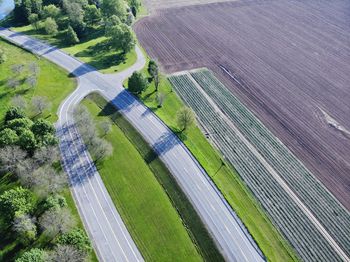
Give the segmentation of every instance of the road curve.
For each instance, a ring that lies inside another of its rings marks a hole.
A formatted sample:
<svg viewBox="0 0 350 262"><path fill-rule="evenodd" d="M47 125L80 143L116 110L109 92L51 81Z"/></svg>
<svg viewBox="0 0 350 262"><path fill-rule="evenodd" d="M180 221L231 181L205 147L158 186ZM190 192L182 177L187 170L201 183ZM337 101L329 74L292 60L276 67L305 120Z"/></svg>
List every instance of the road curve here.
<svg viewBox="0 0 350 262"><path fill-rule="evenodd" d="M44 57L64 68L76 76L79 83L78 87L74 92L62 105L59 110L58 134L69 134L67 138L63 139L68 141L67 147L69 151L64 157L65 165L69 165L77 159L84 164L66 167L71 176L73 187L89 184L92 191L104 186L95 169L91 172L91 176L82 171L89 161L89 156L84 147L79 136L74 127L71 117L73 108L88 94L92 92L98 92L120 109L120 111L140 133L154 149L169 169L197 211L227 261L265 261L264 257L239 219L224 199L200 165L183 144L157 116L123 88L122 83L133 71L142 69L145 64L145 59L140 49L136 48L138 60L132 67L120 73L112 75L104 75L98 72L93 68L68 55L54 47L48 45L24 35L16 33L6 29L0 29L0 35L24 48ZM93 235L98 231L104 230L94 225L93 229L87 226L89 233L93 240L99 256L108 250L99 249L98 243L101 239L96 239ZM85 225L87 219L93 216L86 206L77 201L78 206L83 215ZM96 197L100 203L106 203L105 196L89 192L87 195ZM77 175L89 182L75 183ZM100 210L105 210L109 205L101 205ZM92 199L84 199L87 206ZM123 237L116 235L119 241L124 241ZM123 248L129 249L126 244ZM74 147L69 144L74 142ZM116 261L125 261L121 259Z"/></svg>

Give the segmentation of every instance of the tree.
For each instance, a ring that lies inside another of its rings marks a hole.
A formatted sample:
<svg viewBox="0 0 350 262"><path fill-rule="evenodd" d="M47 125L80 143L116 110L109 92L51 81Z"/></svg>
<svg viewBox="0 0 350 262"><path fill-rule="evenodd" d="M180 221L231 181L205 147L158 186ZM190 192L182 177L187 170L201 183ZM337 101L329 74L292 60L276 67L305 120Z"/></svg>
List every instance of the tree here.
<svg viewBox="0 0 350 262"><path fill-rule="evenodd" d="M8 219L13 219L18 216L31 213L33 211L35 203L34 198L32 192L28 190L21 187L17 187L6 191L0 196L0 210L3 216Z"/></svg>
<svg viewBox="0 0 350 262"><path fill-rule="evenodd" d="M79 262L83 262L87 259L86 258L87 255L80 251L74 247L69 245L58 245L50 255L49 261L56 262L72 262L70 261Z"/></svg>
<svg viewBox="0 0 350 262"><path fill-rule="evenodd" d="M37 142L34 135L32 131L28 130L24 130L19 136L18 145L24 150L25 150L30 153L33 153L37 146Z"/></svg>
<svg viewBox="0 0 350 262"><path fill-rule="evenodd" d="M101 14L100 10L95 6L97 5L89 5L85 8L84 15L84 20L89 26L93 26L98 23L101 19Z"/></svg>
<svg viewBox="0 0 350 262"><path fill-rule="evenodd" d="M27 245L33 241L35 240L37 233L35 222L33 218L32 219L29 215L23 214L18 215L20 216L15 217L13 224L13 230L17 233L18 237L17 238L22 244Z"/></svg>
<svg viewBox="0 0 350 262"><path fill-rule="evenodd" d="M157 93L156 97L157 103L158 108L161 108L163 105L166 95L164 93L160 92L161 93Z"/></svg>
<svg viewBox="0 0 350 262"><path fill-rule="evenodd" d="M84 252L85 253L89 253L92 249L91 244L89 238L82 229L78 228L77 229L73 229L73 230L58 237L57 242L58 244L63 245L68 245L73 246L80 251Z"/></svg>
<svg viewBox="0 0 350 262"><path fill-rule="evenodd" d="M14 171L18 179L22 186L29 188L33 187L34 183L34 178L32 175L35 169L39 167L35 164L35 162L30 158L28 158L26 159L16 163L16 167L15 171Z"/></svg>
<svg viewBox="0 0 350 262"><path fill-rule="evenodd" d="M105 17L109 17L113 15L115 15L122 19L126 16L126 8L125 4L123 0L102 0L102 1L101 7L102 13Z"/></svg>
<svg viewBox="0 0 350 262"><path fill-rule="evenodd" d="M26 117L24 111L17 107L11 107L6 111L5 116L5 123L6 123L11 120L20 118L24 118Z"/></svg>
<svg viewBox="0 0 350 262"><path fill-rule="evenodd" d="M76 221L68 209L64 208L60 209L50 209L44 212L42 216L40 217L39 222L40 225L45 232L48 236L53 237L57 236L59 234L63 234L68 232L76 225Z"/></svg>
<svg viewBox="0 0 350 262"><path fill-rule="evenodd" d="M151 60L148 65L148 71L152 78L155 83L155 90L158 91L159 81L159 68L156 62L152 60Z"/></svg>
<svg viewBox="0 0 350 262"><path fill-rule="evenodd" d="M15 77L10 77L7 82L7 87L12 88L10 89L15 89L20 85L20 81Z"/></svg>
<svg viewBox="0 0 350 262"><path fill-rule="evenodd" d="M105 136L111 131L112 126L110 121L109 120L105 120L99 123L100 129L101 129L103 133L102 135Z"/></svg>
<svg viewBox="0 0 350 262"><path fill-rule="evenodd" d="M58 32L58 27L56 22L53 18L49 17L44 21L44 29L47 35L56 35Z"/></svg>
<svg viewBox="0 0 350 262"><path fill-rule="evenodd" d="M79 38L83 36L84 32L85 32L86 24L84 21L84 17L83 4L78 2L72 1L70 2L65 2L65 9L69 19L69 22L72 27L77 34Z"/></svg>
<svg viewBox="0 0 350 262"><path fill-rule="evenodd" d="M22 134L24 130L29 130L33 126L33 122L29 119L27 118L17 118L19 119L14 119L10 121L7 122L6 127L14 131L16 131L17 135L21 135Z"/></svg>
<svg viewBox="0 0 350 262"><path fill-rule="evenodd" d="M180 127L181 132L185 131L195 120L195 117L193 112L190 108L186 107L184 107L180 109L177 114L177 122L179 129Z"/></svg>
<svg viewBox="0 0 350 262"><path fill-rule="evenodd" d="M29 72L33 74L33 75L37 77L38 76L40 72L40 68L38 64L37 63L33 61L34 62L30 62L28 65L28 68Z"/></svg>
<svg viewBox="0 0 350 262"><path fill-rule="evenodd" d="M130 51L135 45L135 40L133 35L129 27L125 24L120 24L114 26L110 28L108 28L107 35L109 38L109 42L112 47L118 50L122 50L123 54L124 55Z"/></svg>
<svg viewBox="0 0 350 262"><path fill-rule="evenodd" d="M19 140L18 136L15 131L12 130L8 128L6 128L1 131L0 132L0 146L2 147L12 145L14 145L19 142L17 141Z"/></svg>
<svg viewBox="0 0 350 262"><path fill-rule="evenodd" d="M7 61L7 56L5 52L1 47L0 50L0 64L2 64Z"/></svg>
<svg viewBox="0 0 350 262"><path fill-rule="evenodd" d="M137 95L143 93L141 92L145 91L148 86L148 82L147 80L142 73L136 72L134 72L130 78L128 80L128 90L132 93Z"/></svg>
<svg viewBox="0 0 350 262"><path fill-rule="evenodd" d="M56 6L52 4L46 6L44 6L42 14L44 18L49 18L47 17L56 18L59 16L61 9Z"/></svg>
<svg viewBox="0 0 350 262"><path fill-rule="evenodd" d="M17 76L18 76L22 73L24 69L24 65L22 64L16 64L12 66L11 65L11 70L13 73L14 74Z"/></svg>
<svg viewBox="0 0 350 262"><path fill-rule="evenodd" d="M45 110L49 110L51 106L51 105L48 101L46 97L38 96L36 96L31 99L32 104L33 108L35 113L38 115L42 114Z"/></svg>
<svg viewBox="0 0 350 262"><path fill-rule="evenodd" d="M21 96L19 95L14 96L11 100L12 107L13 106L19 108L21 110L25 110L27 106L26 100Z"/></svg>
<svg viewBox="0 0 350 262"><path fill-rule="evenodd" d="M39 24L40 20L38 14L32 13L34 14L30 14L28 18L29 23L30 23L35 30L38 30L39 28L40 22Z"/></svg>
<svg viewBox="0 0 350 262"><path fill-rule="evenodd" d="M37 79L36 75L31 75L27 77L25 82L30 88L34 88L37 84Z"/></svg>
<svg viewBox="0 0 350 262"><path fill-rule="evenodd" d="M105 140L97 137L93 140L90 150L92 155L93 155L95 162L96 163L107 157L112 155L113 151L113 148L111 144Z"/></svg>
<svg viewBox="0 0 350 262"><path fill-rule="evenodd" d="M50 166L44 166L35 170L32 175L32 188L39 196L46 197L51 194L54 194L59 193L67 186L68 182L66 175L63 173L55 172L57 171Z"/></svg>
<svg viewBox="0 0 350 262"><path fill-rule="evenodd" d="M19 258L14 261L16 262L46 262L48 259L48 255L44 250L36 248L33 248L28 251L24 252Z"/></svg>
<svg viewBox="0 0 350 262"><path fill-rule="evenodd" d="M48 196L43 205L44 210L55 209L55 210L60 209L66 207L67 207L67 203L65 197L60 195L54 194L56 195L52 195Z"/></svg>
<svg viewBox="0 0 350 262"><path fill-rule="evenodd" d="M32 158L33 160L38 166L49 165L49 166L56 162L58 162L60 159L60 153L57 147L58 146L46 146L36 150L34 155Z"/></svg>
<svg viewBox="0 0 350 262"><path fill-rule="evenodd" d="M137 13L141 4L139 0L129 0L129 5L131 8L132 13L134 17L137 17Z"/></svg>
<svg viewBox="0 0 350 262"><path fill-rule="evenodd" d="M35 136L41 136L41 137L47 134L55 134L55 129L53 125L48 121L44 119L40 118L41 119L36 120L32 126L31 129Z"/></svg>
<svg viewBox="0 0 350 262"><path fill-rule="evenodd" d="M0 148L0 169L6 172L13 172L16 170L17 164L25 159L27 155L28 154L17 146L6 146Z"/></svg>
<svg viewBox="0 0 350 262"><path fill-rule="evenodd" d="M79 128L83 127L82 128L86 127L93 126L93 121L90 115L90 114L85 106L79 105L74 111L74 116L75 122L78 126Z"/></svg>
<svg viewBox="0 0 350 262"><path fill-rule="evenodd" d="M68 43L73 45L79 43L80 41L76 33L72 27L70 26L69 25L67 31L66 36L66 40Z"/></svg>

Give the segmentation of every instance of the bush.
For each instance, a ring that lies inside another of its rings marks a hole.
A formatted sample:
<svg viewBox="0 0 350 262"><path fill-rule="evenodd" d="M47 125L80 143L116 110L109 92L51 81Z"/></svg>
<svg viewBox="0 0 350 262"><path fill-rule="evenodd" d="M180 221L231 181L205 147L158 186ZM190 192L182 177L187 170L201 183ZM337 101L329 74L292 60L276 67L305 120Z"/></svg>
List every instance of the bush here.
<svg viewBox="0 0 350 262"><path fill-rule="evenodd" d="M58 244L65 245L69 245L73 246L80 251L87 253L91 251L92 250L89 238L88 237L83 230L79 228L80 229L75 229L58 237L57 242Z"/></svg>
<svg viewBox="0 0 350 262"><path fill-rule="evenodd" d="M44 29L46 33L46 34L51 35L56 35L58 32L58 27L56 21L52 18L51 17L47 18L44 22Z"/></svg>
<svg viewBox="0 0 350 262"><path fill-rule="evenodd" d="M55 210L62 208L67 207L67 203L65 197L60 195L50 195L45 201L43 205L44 209L46 210L53 209L57 209Z"/></svg>
<svg viewBox="0 0 350 262"><path fill-rule="evenodd" d="M5 114L5 123L6 123L11 120L20 118L24 118L26 117L25 114L20 108L16 107L13 107L9 108Z"/></svg>
<svg viewBox="0 0 350 262"><path fill-rule="evenodd" d="M32 249L23 253L20 257L15 260L15 262L43 262L47 261L47 255L45 251L41 249L35 248Z"/></svg>
<svg viewBox="0 0 350 262"><path fill-rule="evenodd" d="M25 150L28 152L33 153L37 146L37 142L34 135L32 131L28 130L24 130L22 134L19 137L18 145L24 150Z"/></svg>
<svg viewBox="0 0 350 262"><path fill-rule="evenodd" d="M28 190L21 187L17 187L6 191L0 196L0 210L2 215L8 219L12 219L17 216L28 214L32 212L35 204L32 192Z"/></svg>
<svg viewBox="0 0 350 262"><path fill-rule="evenodd" d="M0 146L3 147L9 145L15 145L18 141L19 140L18 136L15 131L14 131L10 129L6 128L0 132Z"/></svg>
<svg viewBox="0 0 350 262"><path fill-rule="evenodd" d="M18 119L14 119L10 121L8 121L6 127L14 131L19 135L22 133L23 133L23 129L29 130L32 128L33 124L33 123L30 119L26 118L22 118Z"/></svg>

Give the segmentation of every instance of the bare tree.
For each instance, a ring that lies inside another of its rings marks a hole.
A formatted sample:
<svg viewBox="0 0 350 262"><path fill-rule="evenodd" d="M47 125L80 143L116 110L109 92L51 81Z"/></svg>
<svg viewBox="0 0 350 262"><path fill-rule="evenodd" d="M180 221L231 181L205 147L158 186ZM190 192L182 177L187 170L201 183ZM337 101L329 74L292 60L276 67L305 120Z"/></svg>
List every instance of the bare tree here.
<svg viewBox="0 0 350 262"><path fill-rule="evenodd" d="M5 147L0 149L0 170L2 170L6 172L13 172L16 170L17 164L25 159L27 155L28 154L17 146L7 146Z"/></svg>
<svg viewBox="0 0 350 262"><path fill-rule="evenodd" d="M36 62L32 62L28 64L28 66L29 72L30 72L35 76L37 77L38 76L40 72L40 68Z"/></svg>
<svg viewBox="0 0 350 262"><path fill-rule="evenodd" d="M195 120L194 114L192 110L191 109L187 107L184 107L180 109L177 114L177 119L178 127L180 128L181 132L185 131Z"/></svg>
<svg viewBox="0 0 350 262"><path fill-rule="evenodd" d="M45 110L49 110L51 106L51 105L48 101L46 97L38 96L34 97L33 97L31 102L35 113L38 115L42 114Z"/></svg>
<svg viewBox="0 0 350 262"><path fill-rule="evenodd" d="M21 74L23 72L24 66L23 64L16 64L11 67L11 71L17 76Z"/></svg>
<svg viewBox="0 0 350 262"><path fill-rule="evenodd" d="M160 92L158 92L156 97L158 109L159 107L160 109L163 105L166 95L164 93Z"/></svg>
<svg viewBox="0 0 350 262"><path fill-rule="evenodd" d="M65 173L60 173L58 172L50 166L44 166L35 170L32 175L32 187L35 192L40 196L45 197L49 195L49 194L58 193L60 192L67 186L68 182L67 177Z"/></svg>
<svg viewBox="0 0 350 262"><path fill-rule="evenodd" d="M90 149L90 151L94 158L95 162L98 162L104 158L112 155L113 151L113 148L111 144L105 140L97 137L93 140L92 145Z"/></svg>
<svg viewBox="0 0 350 262"><path fill-rule="evenodd" d="M27 102L25 100L22 96L17 95L12 98L11 103L14 107L21 108L19 109L25 110L27 106Z"/></svg>
<svg viewBox="0 0 350 262"><path fill-rule="evenodd" d="M25 82L30 88L34 88L37 84L37 76L35 75L31 75L27 77Z"/></svg>
<svg viewBox="0 0 350 262"><path fill-rule="evenodd" d="M28 244L36 238L37 230L34 219L28 215L23 215L16 217L13 223L13 230L17 233L19 237L18 238L22 243L26 245Z"/></svg>
<svg viewBox="0 0 350 262"><path fill-rule="evenodd" d="M47 235L53 238L54 237L59 234L68 232L76 225L76 221L74 217L67 208L63 208L59 209L50 209L44 212L44 214L40 217L39 222L40 225Z"/></svg>
<svg viewBox="0 0 350 262"><path fill-rule="evenodd" d="M32 159L26 159L22 161L21 160L18 164L17 162L16 170L15 172L18 178L20 183L25 187L26 187L30 188L34 186L34 178L32 174L37 167Z"/></svg>
<svg viewBox="0 0 350 262"><path fill-rule="evenodd" d="M8 79L7 83L7 87L14 89L15 89L20 85L20 81L15 77L12 77Z"/></svg>
<svg viewBox="0 0 350 262"><path fill-rule="evenodd" d="M55 249L53 250L49 256L49 261L54 262L70 262L72 261L77 262L81 262L86 261L86 256L88 255L81 251L80 251L73 246L69 245L57 245Z"/></svg>
<svg viewBox="0 0 350 262"><path fill-rule="evenodd" d="M37 150L36 151L33 157L33 159L37 165L41 166L44 165L51 165L54 163L59 161L60 159L60 153L57 147L58 146L46 146L48 147L43 147Z"/></svg>
<svg viewBox="0 0 350 262"><path fill-rule="evenodd" d="M99 123L99 125L103 133L102 135L105 136L111 131L112 126L110 121L108 120L103 120L103 121Z"/></svg>
<svg viewBox="0 0 350 262"><path fill-rule="evenodd" d="M85 106L81 106L81 105L77 107L74 112L75 123L77 124L79 128L85 128L83 127L93 126L93 121L89 112Z"/></svg>

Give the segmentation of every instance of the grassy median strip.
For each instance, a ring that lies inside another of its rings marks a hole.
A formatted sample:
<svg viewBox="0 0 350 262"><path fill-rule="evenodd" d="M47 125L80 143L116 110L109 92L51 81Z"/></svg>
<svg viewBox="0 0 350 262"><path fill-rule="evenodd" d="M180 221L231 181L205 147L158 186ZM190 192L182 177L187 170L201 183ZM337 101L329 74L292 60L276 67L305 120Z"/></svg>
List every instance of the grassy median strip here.
<svg viewBox="0 0 350 262"><path fill-rule="evenodd" d="M36 96L43 96L47 98L47 101L51 103L51 107L44 113L44 117L53 123L57 120L56 113L59 105L66 96L74 90L76 84L74 80L69 77L67 72L47 60L40 58L4 40L0 39L0 47L5 53L7 57L6 61L0 65L0 123L2 123L6 110L11 104L11 100L16 96L21 96L25 102L29 105L32 98ZM25 247L15 238L11 228L0 216L0 235L3 236L0 240L0 261L11 261L19 254L33 247L44 248L50 245L40 238L36 240L32 246ZM26 67L31 63L36 63L39 68L38 78L36 86L29 88L25 82L25 73L21 73L19 84L16 88L8 88L8 80L13 74L10 69L15 65L23 65ZM20 185L15 176L11 174L1 174L0 179L0 195L6 191L15 188ZM77 227L84 228L73 199L69 189L66 189L61 193L66 199L69 209L77 221ZM97 261L95 253L91 251L90 258L91 261ZM27 115L33 115L30 111L30 106L27 106Z"/></svg>
<svg viewBox="0 0 350 262"><path fill-rule="evenodd" d="M201 129L196 125L194 125L187 130L185 134L181 134L179 137L196 158L208 174L245 225L269 261L297 261L298 259L292 247L275 228L258 202L244 183L235 169L224 161L221 155L209 141L205 136ZM162 76L159 87L159 92L165 94L165 99L162 107L159 109L156 97L157 93L154 86L154 82L152 82L146 91L142 95L140 99L153 111L174 131L178 131L176 120L177 111L184 106L182 101L173 90L171 85L166 77ZM146 67L142 72L149 77ZM123 85L127 86L126 81Z"/></svg>
<svg viewBox="0 0 350 262"><path fill-rule="evenodd" d="M112 132L105 138L114 146L114 153L112 157L106 160L100 168L100 173L105 183L107 188L138 246L146 259L160 261L187 261L204 259L206 261L223 261L222 257L202 222L192 206L166 167L140 135L116 110L113 106L109 104L99 95L93 93L84 103L97 120L109 119L114 123Z"/></svg>

